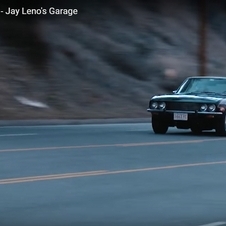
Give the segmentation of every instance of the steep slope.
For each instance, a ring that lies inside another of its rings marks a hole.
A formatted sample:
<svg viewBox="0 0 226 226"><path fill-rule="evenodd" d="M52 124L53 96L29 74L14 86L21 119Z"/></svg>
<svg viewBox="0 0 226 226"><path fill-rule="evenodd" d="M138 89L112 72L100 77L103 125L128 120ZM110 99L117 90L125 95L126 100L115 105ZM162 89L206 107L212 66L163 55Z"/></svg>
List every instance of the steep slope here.
<svg viewBox="0 0 226 226"><path fill-rule="evenodd" d="M194 1L158 1L149 3L133 0L135 1L104 1L97 1L93 4L85 2L75 5L79 10L79 14L73 17L63 16L50 16L22 17L18 20L10 17L0 23L0 43L1 47L0 56L0 90L1 118L101 118L124 117L141 117L148 116L146 109L149 97L157 93L169 92L177 87L183 79L189 76L197 75L198 69L197 53L198 49L198 16L197 7ZM211 4L208 23L208 74L225 75L225 67L226 52L225 35L222 22L226 19L224 8L219 4ZM16 98L21 96L46 103L50 108L39 108L23 105ZM69 1L65 2L71 6Z"/></svg>

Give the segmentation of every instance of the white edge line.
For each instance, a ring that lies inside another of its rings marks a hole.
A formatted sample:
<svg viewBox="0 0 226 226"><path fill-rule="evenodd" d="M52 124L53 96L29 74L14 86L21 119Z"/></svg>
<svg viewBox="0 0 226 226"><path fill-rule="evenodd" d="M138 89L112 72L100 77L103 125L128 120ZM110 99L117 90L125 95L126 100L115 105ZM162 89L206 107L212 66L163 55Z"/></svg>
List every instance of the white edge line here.
<svg viewBox="0 0 226 226"><path fill-rule="evenodd" d="M226 225L226 222L215 222L213 223L212 223L201 225L199 226L215 226Z"/></svg>

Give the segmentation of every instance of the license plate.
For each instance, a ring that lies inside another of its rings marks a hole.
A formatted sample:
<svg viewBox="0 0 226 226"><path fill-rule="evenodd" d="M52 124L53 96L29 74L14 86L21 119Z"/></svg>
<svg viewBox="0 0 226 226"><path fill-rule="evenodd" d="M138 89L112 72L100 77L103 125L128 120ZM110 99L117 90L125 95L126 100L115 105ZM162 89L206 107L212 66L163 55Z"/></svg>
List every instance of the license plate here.
<svg viewBox="0 0 226 226"><path fill-rule="evenodd" d="M183 121L187 121L188 119L188 114L186 113L174 113L174 120Z"/></svg>

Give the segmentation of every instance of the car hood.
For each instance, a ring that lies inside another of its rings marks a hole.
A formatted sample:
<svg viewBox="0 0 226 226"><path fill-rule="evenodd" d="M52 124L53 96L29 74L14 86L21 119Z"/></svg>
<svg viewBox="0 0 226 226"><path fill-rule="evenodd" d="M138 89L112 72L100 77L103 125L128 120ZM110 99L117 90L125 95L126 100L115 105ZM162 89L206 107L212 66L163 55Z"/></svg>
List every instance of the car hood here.
<svg viewBox="0 0 226 226"><path fill-rule="evenodd" d="M185 95L173 94L171 95L161 95L155 96L151 99L153 100L160 101L165 101L182 102L187 102L208 103L216 103L222 100L224 98L222 97L216 97L205 95L204 96L198 95Z"/></svg>

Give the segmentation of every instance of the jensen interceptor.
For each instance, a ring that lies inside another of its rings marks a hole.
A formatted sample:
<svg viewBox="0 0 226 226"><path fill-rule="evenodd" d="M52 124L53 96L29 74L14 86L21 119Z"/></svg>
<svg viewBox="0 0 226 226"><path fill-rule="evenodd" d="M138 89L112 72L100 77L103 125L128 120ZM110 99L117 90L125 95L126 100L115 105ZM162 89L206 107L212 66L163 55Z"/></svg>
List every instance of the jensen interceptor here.
<svg viewBox="0 0 226 226"><path fill-rule="evenodd" d="M154 96L150 99L147 111L151 113L152 117L152 127L155 134L165 134L168 130L169 127L175 127L179 129L190 129L193 133L198 134L205 130L215 130L218 135L226 135L226 77L195 76L197 77L188 77L172 94L158 95Z"/></svg>

